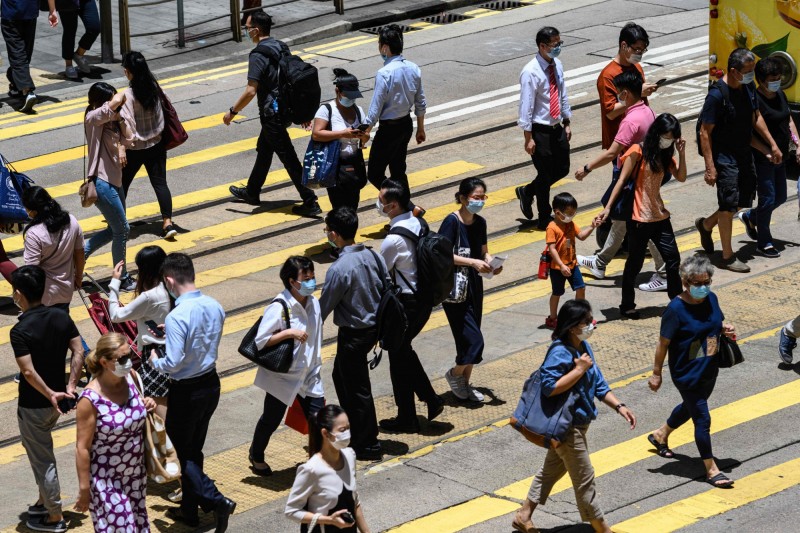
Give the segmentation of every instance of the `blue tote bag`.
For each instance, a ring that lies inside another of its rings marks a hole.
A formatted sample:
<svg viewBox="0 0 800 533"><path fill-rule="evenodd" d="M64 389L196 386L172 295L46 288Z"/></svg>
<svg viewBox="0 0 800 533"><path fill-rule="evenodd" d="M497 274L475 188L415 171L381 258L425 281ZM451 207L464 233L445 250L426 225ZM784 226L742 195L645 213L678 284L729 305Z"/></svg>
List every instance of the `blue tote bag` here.
<svg viewBox="0 0 800 533"><path fill-rule="evenodd" d="M313 189L332 187L336 185L339 167L340 147L340 141L320 142L312 139L309 143L305 154L303 167L302 184L307 187ZM331 104L324 104L329 112L328 129L330 129L332 114Z"/></svg>
<svg viewBox="0 0 800 533"><path fill-rule="evenodd" d="M542 392L541 367L526 380L519 403L510 420L510 425L531 442L541 447L554 449L560 446L572 424L573 415L572 409L577 397L577 392L570 390L555 396L549 397ZM545 360L553 347L563 343L556 341L549 348Z"/></svg>
<svg viewBox="0 0 800 533"><path fill-rule="evenodd" d="M29 220L27 213L22 203L21 198L23 191L33 185L33 181L26 175L15 171L6 158L0 154L0 222L4 225L9 225L23 223Z"/></svg>

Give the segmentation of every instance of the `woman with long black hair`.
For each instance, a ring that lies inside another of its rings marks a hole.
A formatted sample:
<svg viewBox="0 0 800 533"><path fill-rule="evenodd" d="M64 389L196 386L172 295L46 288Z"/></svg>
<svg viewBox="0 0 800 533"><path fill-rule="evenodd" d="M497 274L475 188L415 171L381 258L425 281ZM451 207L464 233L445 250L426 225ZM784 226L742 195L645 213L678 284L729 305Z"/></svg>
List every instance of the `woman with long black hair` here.
<svg viewBox="0 0 800 533"><path fill-rule="evenodd" d="M125 75L129 81L129 88L125 90L126 100L122 110L122 115L128 128L131 144L127 152L127 164L124 169L122 179L124 192L127 198L130 185L140 169L144 165L158 201L162 217L162 237L168 240L173 239L177 234L172 222L172 197L166 180L166 148L161 141L164 128L164 116L160 96L161 90L144 57L140 52L132 51L123 56L122 65Z"/></svg>
<svg viewBox="0 0 800 533"><path fill-rule="evenodd" d="M643 143L631 146L620 159L622 166L620 178L611 195L606 208L598 217L600 224L609 216L611 206L615 205L629 179L634 179L631 219L627 223L628 247L629 253L623 273L620 313L626 318L639 318L639 313L635 309L635 281L643 266L648 240L652 241L664 259L667 278L667 290L670 300L683 291L679 272L680 254L670 220L670 214L661 198L660 189L670 174L682 183L686 180L687 172L685 148L687 143L681 137L680 123L673 115L665 113L658 116L647 132ZM672 156L677 149L679 159L677 163Z"/></svg>
<svg viewBox="0 0 800 533"><path fill-rule="evenodd" d="M298 468L291 492L286 503L285 514L289 518L307 526L303 531L315 533L337 529L346 533L370 533L356 489L356 454L349 446L350 438L350 428L348 416L340 406L330 403L309 419L309 460Z"/></svg>

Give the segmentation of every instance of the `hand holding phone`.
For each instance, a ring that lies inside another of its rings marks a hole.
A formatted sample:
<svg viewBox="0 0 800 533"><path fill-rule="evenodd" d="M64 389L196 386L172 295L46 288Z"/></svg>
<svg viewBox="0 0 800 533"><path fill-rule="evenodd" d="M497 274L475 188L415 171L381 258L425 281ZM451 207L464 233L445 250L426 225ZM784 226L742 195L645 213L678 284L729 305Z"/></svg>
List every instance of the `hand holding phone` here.
<svg viewBox="0 0 800 533"><path fill-rule="evenodd" d="M667 81L667 78L662 78L655 82L656 86L660 87L662 85Z"/></svg>
<svg viewBox="0 0 800 533"><path fill-rule="evenodd" d="M73 410L76 406L77 401L73 398L69 397L65 397L57 402L58 409L61 413L66 414Z"/></svg>
<svg viewBox="0 0 800 533"><path fill-rule="evenodd" d="M356 128L362 132L365 132L369 127L369 125L367 124L361 124Z"/></svg>
<svg viewBox="0 0 800 533"><path fill-rule="evenodd" d="M350 524L354 523L355 521L354 517L352 515L349 511L345 511L345 512L339 515L339 517L343 519L346 522Z"/></svg>
<svg viewBox="0 0 800 533"><path fill-rule="evenodd" d="M151 331L154 336L162 339L165 335L164 331L157 325L155 321L151 320L146 320L145 323Z"/></svg>

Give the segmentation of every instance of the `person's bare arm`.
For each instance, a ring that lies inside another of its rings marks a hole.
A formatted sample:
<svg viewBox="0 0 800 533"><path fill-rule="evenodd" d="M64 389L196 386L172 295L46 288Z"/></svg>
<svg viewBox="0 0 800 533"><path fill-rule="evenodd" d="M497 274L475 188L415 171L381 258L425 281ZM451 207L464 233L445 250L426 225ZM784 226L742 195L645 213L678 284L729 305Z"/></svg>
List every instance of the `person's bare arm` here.
<svg viewBox="0 0 800 533"><path fill-rule="evenodd" d="M15 358L21 372L23 378L38 392L48 399L53 407L60 412L57 404L61 400L68 397L73 397L65 392L57 392L52 390L43 380L34 367L32 361L30 354Z"/></svg>
<svg viewBox="0 0 800 533"><path fill-rule="evenodd" d="M84 359L83 346L80 335L71 339L69 344L69 348L71 352L70 375L67 387L67 392L74 396L76 391L77 385L83 370Z"/></svg>
<svg viewBox="0 0 800 533"><path fill-rule="evenodd" d="M648 381L648 384L651 390L655 392L659 389L662 383L662 375L663 365L667 355L668 347L670 343L670 339L659 337L659 342L656 348L654 363L653 372Z"/></svg>
<svg viewBox="0 0 800 533"><path fill-rule="evenodd" d="M700 129L699 135L701 152L702 152L705 165L705 173L704 178L707 184L713 186L716 184L717 174L713 159L711 136L715 125L713 124L702 123Z"/></svg>
<svg viewBox="0 0 800 533"><path fill-rule="evenodd" d="M84 512L88 511L90 500L90 485L91 481L90 466L90 452L96 429L96 411L89 399L82 399L78 402L76 420L77 429L76 446L76 466L79 484L79 496L74 509L79 512Z"/></svg>
<svg viewBox="0 0 800 533"><path fill-rule="evenodd" d="M248 83L243 92L232 107L233 111L237 113L244 109L252 100L256 96L258 87L258 82L254 80L248 80ZM234 116L229 109L223 117L223 122L225 125L229 125L233 119Z"/></svg>

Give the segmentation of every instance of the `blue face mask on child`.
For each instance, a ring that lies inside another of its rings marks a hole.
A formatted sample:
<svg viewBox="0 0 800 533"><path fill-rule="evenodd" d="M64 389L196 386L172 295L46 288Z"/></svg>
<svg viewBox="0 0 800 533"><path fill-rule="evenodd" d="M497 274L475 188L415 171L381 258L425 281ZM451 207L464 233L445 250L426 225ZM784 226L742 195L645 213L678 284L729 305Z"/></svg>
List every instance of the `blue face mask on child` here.
<svg viewBox="0 0 800 533"><path fill-rule="evenodd" d="M710 286L706 285L697 286L693 285L689 285L689 292L691 297L697 300L703 300L709 295L710 291Z"/></svg>
<svg viewBox="0 0 800 533"><path fill-rule="evenodd" d="M307 297L313 294L316 288L316 280L312 278L304 281L300 282L300 287L297 292L302 296Z"/></svg>

